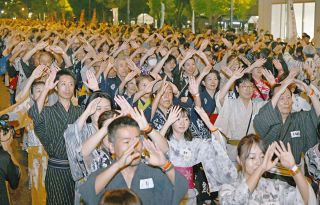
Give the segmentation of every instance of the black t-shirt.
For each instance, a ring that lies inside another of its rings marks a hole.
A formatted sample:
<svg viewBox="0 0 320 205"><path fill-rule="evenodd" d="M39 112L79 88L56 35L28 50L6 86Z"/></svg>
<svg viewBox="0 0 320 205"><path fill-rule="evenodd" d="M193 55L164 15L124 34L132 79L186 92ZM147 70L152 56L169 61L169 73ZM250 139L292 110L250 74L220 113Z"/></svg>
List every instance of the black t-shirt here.
<svg viewBox="0 0 320 205"><path fill-rule="evenodd" d="M12 189L14 189L18 187L20 176L20 172L19 167L14 164L12 160L10 155L0 147L0 204L3 205L9 205L8 192L7 194L6 183L7 180L9 184Z"/></svg>

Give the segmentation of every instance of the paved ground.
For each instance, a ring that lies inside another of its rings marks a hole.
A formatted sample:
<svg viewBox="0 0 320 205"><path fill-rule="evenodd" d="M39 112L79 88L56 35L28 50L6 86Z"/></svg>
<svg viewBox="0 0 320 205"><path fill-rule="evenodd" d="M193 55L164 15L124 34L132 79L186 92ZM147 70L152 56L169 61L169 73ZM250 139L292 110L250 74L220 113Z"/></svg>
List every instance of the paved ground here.
<svg viewBox="0 0 320 205"><path fill-rule="evenodd" d="M19 186L16 190L9 190L11 199L11 205L30 205L31 203L31 194L29 189L28 188L28 184L27 161L27 154L26 152L21 150L21 145L22 139L23 138L19 137L14 139L14 148L16 151L18 159L21 165L21 177L20 181ZM3 76L0 76L0 110L2 110L7 107L9 106L9 94L6 87L4 85L3 80Z"/></svg>

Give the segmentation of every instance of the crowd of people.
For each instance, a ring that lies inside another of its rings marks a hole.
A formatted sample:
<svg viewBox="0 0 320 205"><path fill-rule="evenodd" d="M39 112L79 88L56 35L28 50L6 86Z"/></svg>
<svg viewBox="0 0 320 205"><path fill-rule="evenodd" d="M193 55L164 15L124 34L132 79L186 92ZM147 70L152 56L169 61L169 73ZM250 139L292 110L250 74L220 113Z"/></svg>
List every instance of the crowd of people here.
<svg viewBox="0 0 320 205"><path fill-rule="evenodd" d="M7 125L16 120L14 129L23 133L24 148L28 153L29 178L33 205L128 204L160 205L197 204L251 204L302 204L315 205L319 203L320 175L320 126L319 122L320 108L320 63L319 50L314 47L312 40L305 32L302 37L285 41L275 38L266 31L236 33L232 31L217 31L209 29L199 34L192 33L190 29L177 29L167 25L159 29L146 25L110 25L103 23L85 26L70 22L65 23L40 21L1 19L0 24L0 75L5 75L5 82L10 92L10 106L0 113L8 118L1 123L0 172L0 205L8 205L9 200L5 182L8 181L12 188L16 187L20 176L19 165L10 146L15 132Z"/></svg>

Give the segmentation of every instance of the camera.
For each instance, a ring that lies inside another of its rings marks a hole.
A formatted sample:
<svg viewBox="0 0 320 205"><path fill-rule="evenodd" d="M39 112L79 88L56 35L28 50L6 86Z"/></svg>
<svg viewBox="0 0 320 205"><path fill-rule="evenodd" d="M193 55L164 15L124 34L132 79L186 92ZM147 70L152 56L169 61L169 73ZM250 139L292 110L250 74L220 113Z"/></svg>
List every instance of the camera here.
<svg viewBox="0 0 320 205"><path fill-rule="evenodd" d="M5 114L1 116L0 117L0 130L2 130L4 135L6 135L10 130L14 130L12 125L10 125L9 119L9 115Z"/></svg>

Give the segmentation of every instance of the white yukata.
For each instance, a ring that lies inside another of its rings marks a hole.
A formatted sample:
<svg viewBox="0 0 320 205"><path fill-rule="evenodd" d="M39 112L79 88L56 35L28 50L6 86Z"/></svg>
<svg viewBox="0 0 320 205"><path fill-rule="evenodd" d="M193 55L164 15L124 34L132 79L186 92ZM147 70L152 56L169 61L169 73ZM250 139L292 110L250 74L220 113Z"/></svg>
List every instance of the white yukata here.
<svg viewBox="0 0 320 205"><path fill-rule="evenodd" d="M212 139L204 139L194 138L190 141L185 140L184 138L179 140L172 136L168 142L169 144L169 148L168 157L175 167L191 167L201 162L203 166L209 184L210 192L219 191L221 185L225 183L232 183L237 177L237 171L231 160L229 158L222 144L212 135ZM196 189L190 189L189 185L187 204L196 204ZM189 177L193 177L193 173L189 173Z"/></svg>
<svg viewBox="0 0 320 205"><path fill-rule="evenodd" d="M252 116L248 132L248 134L254 134L256 133L253 126L253 120L255 116L259 111L261 107L267 103L267 101L258 102L254 102L250 101L248 107L244 105L240 98L235 99L231 99L226 97L223 105L220 110L219 115L215 123L215 127L219 128L219 130L223 132L228 138L235 140L239 140L243 138L246 134L251 114L252 112ZM236 146L227 144L227 152L230 158L234 162L236 162L236 158L237 154L236 150ZM218 100L216 105L221 108L221 106Z"/></svg>
<svg viewBox="0 0 320 205"><path fill-rule="evenodd" d="M300 193L297 187L290 186L288 183L281 181L277 179L272 179L260 178L257 186L251 194L245 179L240 173L237 181L231 184L224 184L221 188L219 195L219 200L221 205L284 205L304 205L304 202ZM315 195L310 185L309 186L309 196L308 205L316 205L317 203Z"/></svg>

